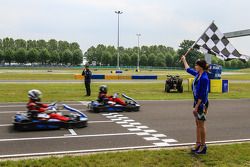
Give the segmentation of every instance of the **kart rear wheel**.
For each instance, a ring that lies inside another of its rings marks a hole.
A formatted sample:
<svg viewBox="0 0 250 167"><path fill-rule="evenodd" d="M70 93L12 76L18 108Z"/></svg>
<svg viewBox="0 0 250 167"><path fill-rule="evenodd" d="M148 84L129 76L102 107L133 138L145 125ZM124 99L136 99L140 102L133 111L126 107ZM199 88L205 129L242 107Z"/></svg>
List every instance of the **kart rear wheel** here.
<svg viewBox="0 0 250 167"><path fill-rule="evenodd" d="M183 93L183 86L181 85L178 89L179 94L180 93Z"/></svg>
<svg viewBox="0 0 250 167"><path fill-rule="evenodd" d="M165 86L165 92L171 93L170 92L170 87L167 83Z"/></svg>

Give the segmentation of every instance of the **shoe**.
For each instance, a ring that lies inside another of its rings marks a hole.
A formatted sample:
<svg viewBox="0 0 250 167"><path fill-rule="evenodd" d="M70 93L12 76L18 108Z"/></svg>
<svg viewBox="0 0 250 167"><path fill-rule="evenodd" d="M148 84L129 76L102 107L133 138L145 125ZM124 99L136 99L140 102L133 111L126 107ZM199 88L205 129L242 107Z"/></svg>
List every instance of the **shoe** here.
<svg viewBox="0 0 250 167"><path fill-rule="evenodd" d="M205 145L200 145L200 148L194 153L199 155L206 154L207 148L207 146Z"/></svg>
<svg viewBox="0 0 250 167"><path fill-rule="evenodd" d="M191 147L191 152L194 153L198 151L201 145L202 144L196 144L192 149Z"/></svg>

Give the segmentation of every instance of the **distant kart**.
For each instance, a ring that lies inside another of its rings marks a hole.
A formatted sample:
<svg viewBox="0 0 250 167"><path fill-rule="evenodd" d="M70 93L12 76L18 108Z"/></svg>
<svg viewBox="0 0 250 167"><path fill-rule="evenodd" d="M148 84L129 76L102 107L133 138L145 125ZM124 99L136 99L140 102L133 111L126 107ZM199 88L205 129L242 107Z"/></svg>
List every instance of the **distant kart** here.
<svg viewBox="0 0 250 167"><path fill-rule="evenodd" d="M165 92L171 93L169 92L173 91L176 91L180 93L183 93L183 84L182 86L183 79L181 78L177 75L167 75L167 79L165 85Z"/></svg>
<svg viewBox="0 0 250 167"><path fill-rule="evenodd" d="M19 130L23 131L30 130L47 130L51 129L70 128L82 128L87 126L88 117L83 113L76 109L72 108L65 104L63 104L61 109L66 109L69 113L68 115L64 115L65 117L69 117L70 119L71 120L66 122L55 119L46 118L46 113L44 113L45 117L41 119L42 118L33 117L35 116L33 115L38 113L36 111L35 113L31 111L23 113L17 113L14 117L13 125L15 130ZM52 112L57 113L61 113L58 108L56 104L56 103L53 104L49 106L49 111Z"/></svg>
<svg viewBox="0 0 250 167"><path fill-rule="evenodd" d="M124 94L121 95L125 98L126 98L126 104L128 105L124 106L119 104L114 103L116 102L108 101L104 103L102 101L101 103L97 101L91 101L88 105L88 109L89 111L98 113L101 112L124 112L122 111L133 112L133 111L135 112L140 110L140 105L133 99L129 97Z"/></svg>

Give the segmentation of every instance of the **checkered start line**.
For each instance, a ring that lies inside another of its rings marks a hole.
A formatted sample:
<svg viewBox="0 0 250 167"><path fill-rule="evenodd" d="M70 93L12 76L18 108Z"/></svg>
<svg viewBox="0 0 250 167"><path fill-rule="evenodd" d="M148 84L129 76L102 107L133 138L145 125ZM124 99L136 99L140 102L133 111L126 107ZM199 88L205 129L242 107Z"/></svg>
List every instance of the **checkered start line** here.
<svg viewBox="0 0 250 167"><path fill-rule="evenodd" d="M136 134L136 135L141 136L144 140L151 141L155 146L160 147L167 146L171 146L170 142L171 143L179 142L177 140L173 139L167 138L167 135L158 133L157 131L149 128L150 127L144 126L142 124L123 115L118 113L108 113L106 114L102 114L102 115L123 127L127 128L128 131L137 133Z"/></svg>

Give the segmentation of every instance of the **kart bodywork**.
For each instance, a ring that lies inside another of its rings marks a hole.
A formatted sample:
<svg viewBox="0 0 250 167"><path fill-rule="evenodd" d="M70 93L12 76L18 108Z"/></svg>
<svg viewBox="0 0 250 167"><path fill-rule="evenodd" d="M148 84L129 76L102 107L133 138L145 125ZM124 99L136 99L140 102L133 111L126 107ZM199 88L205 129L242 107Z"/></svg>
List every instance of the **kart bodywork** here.
<svg viewBox="0 0 250 167"><path fill-rule="evenodd" d="M88 117L83 113L80 111L65 104L63 104L62 107L65 110L69 112L63 116L71 118L69 119L71 120L66 122L55 119L46 118L46 114L44 118L35 118L32 116L32 111L27 112L23 113L18 113L14 116L13 121L14 129L19 130L25 131L26 130L47 130L51 129L70 128L82 128L87 126ZM54 104L49 107L51 112L57 113L61 113L58 109L56 104Z"/></svg>
<svg viewBox="0 0 250 167"><path fill-rule="evenodd" d="M129 97L124 94L121 95L125 98L126 98L126 106L121 105L110 101L106 102L98 102L97 100L95 101L91 101L88 105L88 110L94 112L124 112L122 111L133 112L133 111L135 112L140 110L140 105L133 99Z"/></svg>

